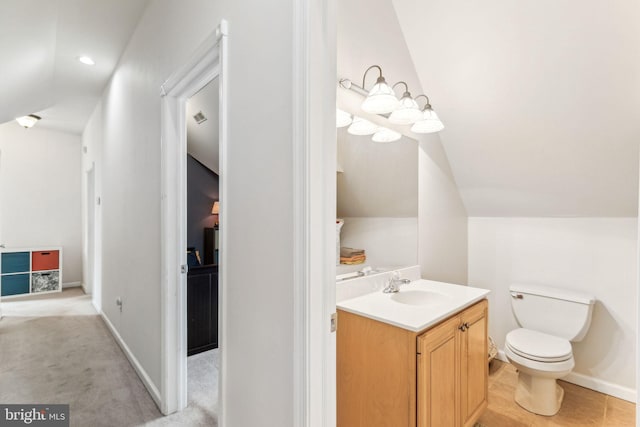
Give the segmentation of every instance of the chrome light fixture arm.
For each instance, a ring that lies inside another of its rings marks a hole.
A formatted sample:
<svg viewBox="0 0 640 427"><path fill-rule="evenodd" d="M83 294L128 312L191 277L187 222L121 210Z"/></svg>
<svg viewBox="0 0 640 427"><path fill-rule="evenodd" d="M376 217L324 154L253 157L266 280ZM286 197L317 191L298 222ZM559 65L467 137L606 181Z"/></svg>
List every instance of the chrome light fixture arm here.
<svg viewBox="0 0 640 427"><path fill-rule="evenodd" d="M429 98L424 94L422 94L417 96L413 99L417 101L417 99L423 97L426 99L426 103L424 107L423 106L422 111L429 109L432 109Z"/></svg>
<svg viewBox="0 0 640 427"><path fill-rule="evenodd" d="M395 89L397 85L402 84L404 85L405 89L405 90L402 97L409 96L410 98L410 94L409 92L407 83L403 81L399 81L392 86L392 89Z"/></svg>
<svg viewBox="0 0 640 427"><path fill-rule="evenodd" d="M366 76L369 71L374 68L377 68L379 71L379 76L377 80L377 83L380 83L382 80L384 83L384 79L382 74L382 70L380 66L376 65L372 65L366 70L363 76L362 86L363 90L366 86L365 87Z"/></svg>
<svg viewBox="0 0 640 427"><path fill-rule="evenodd" d="M355 92L365 97L368 96L368 92L363 88L365 87L361 87L355 84L349 79L340 79L339 82L339 86L345 89L354 91Z"/></svg>

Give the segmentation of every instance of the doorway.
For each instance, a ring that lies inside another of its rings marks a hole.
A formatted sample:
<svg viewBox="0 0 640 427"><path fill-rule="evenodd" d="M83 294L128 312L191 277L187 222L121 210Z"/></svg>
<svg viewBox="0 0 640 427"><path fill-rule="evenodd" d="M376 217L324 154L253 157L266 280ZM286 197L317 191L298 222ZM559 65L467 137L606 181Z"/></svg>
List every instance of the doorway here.
<svg viewBox="0 0 640 427"><path fill-rule="evenodd" d="M162 359L162 409L164 415L185 409L188 405L188 363L187 292L189 263L186 249L188 245L187 221L187 124L189 120L202 120L202 117L187 116L187 103L213 80L217 80L218 107L215 118L208 118L202 123L217 124L219 150L215 150L219 155L217 171L220 177L218 198L220 209L217 216L220 222L224 222L225 212L224 198L225 190L224 178L226 143L224 57L226 38L226 24L223 20L217 31L207 38L185 65L171 76L161 87L162 125L162 266L162 316L161 333L163 338ZM224 321L224 250L225 234L222 228L219 240L220 247L218 285L217 297L220 302L218 312L219 324ZM224 334L222 329L218 335L220 367L224 366ZM205 397L211 405L215 405L215 397L207 393ZM218 382L218 396L224 378L220 374ZM209 156L202 155L202 161L214 163ZM223 396L219 397L217 407L222 408ZM213 203L208 209L212 212Z"/></svg>
<svg viewBox="0 0 640 427"><path fill-rule="evenodd" d="M186 200L187 284L187 302L186 317L187 339L187 390L188 412L197 411L199 419L206 420L206 424L214 424L217 420L218 380L219 374L218 309L219 273L218 267L219 250L216 239L219 229L219 128L218 112L219 98L219 78L216 76L186 102L185 122L186 126Z"/></svg>
<svg viewBox="0 0 640 427"><path fill-rule="evenodd" d="M87 294L93 294L94 290L95 276L95 223L95 204L96 200L95 195L95 165L87 172L86 186L87 196L86 194L87 205L86 242L87 254L86 252L87 260L86 264L87 268L84 284L84 292Z"/></svg>

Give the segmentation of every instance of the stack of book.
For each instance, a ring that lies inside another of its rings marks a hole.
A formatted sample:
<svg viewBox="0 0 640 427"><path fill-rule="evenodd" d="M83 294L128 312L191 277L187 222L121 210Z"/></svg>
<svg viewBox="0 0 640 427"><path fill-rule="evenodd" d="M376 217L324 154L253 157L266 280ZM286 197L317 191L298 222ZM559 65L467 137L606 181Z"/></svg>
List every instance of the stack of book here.
<svg viewBox="0 0 640 427"><path fill-rule="evenodd" d="M365 249L357 249L345 247L340 247L340 263L343 264L353 265L356 264L363 264L366 260Z"/></svg>

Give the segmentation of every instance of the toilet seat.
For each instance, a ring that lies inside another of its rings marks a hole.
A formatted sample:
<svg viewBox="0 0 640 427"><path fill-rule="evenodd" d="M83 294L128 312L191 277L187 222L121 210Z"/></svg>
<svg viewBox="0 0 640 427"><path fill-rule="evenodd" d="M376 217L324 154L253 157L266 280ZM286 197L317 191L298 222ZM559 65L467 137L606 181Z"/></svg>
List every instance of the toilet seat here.
<svg viewBox="0 0 640 427"><path fill-rule="evenodd" d="M523 328L519 328L509 332L506 337L506 345L511 351L519 356L533 361L550 363L566 361L572 358L572 347L568 340L551 335Z"/></svg>

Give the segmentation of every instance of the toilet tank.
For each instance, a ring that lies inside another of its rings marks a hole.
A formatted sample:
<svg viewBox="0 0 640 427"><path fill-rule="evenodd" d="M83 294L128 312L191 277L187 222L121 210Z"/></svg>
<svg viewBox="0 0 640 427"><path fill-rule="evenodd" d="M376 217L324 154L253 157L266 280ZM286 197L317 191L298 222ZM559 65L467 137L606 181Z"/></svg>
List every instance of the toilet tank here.
<svg viewBox="0 0 640 427"><path fill-rule="evenodd" d="M588 331L591 321L594 305L596 300L594 296L578 291L539 285L512 284L510 289L512 308L518 324L522 327L564 338L574 342L581 341Z"/></svg>

